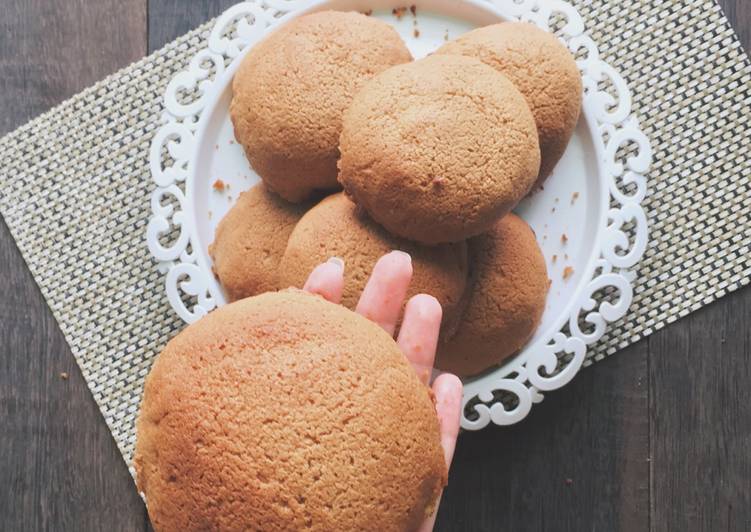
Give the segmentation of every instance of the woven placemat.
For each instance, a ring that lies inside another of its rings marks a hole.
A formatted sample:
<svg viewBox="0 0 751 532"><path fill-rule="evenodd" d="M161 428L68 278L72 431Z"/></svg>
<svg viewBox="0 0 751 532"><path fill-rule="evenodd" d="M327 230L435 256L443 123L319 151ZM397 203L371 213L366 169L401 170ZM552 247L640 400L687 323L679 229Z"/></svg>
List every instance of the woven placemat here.
<svg viewBox="0 0 751 532"><path fill-rule="evenodd" d="M152 185L148 162L150 140L161 122L162 97L167 83L205 43L211 24L207 23L148 57L115 74L0 140L0 210L68 341L126 461L130 463L134 442L134 421L145 376L155 355L182 325L166 301L163 275L157 271L144 242ZM730 26L713 0L620 3L601 0L575 1L601 53L627 80L634 96L634 109L654 147L654 164L649 176L650 195L645 201L651 227L650 244L638 269L633 307L624 321L612 325L604 338L590 350L588 363L595 362L750 281L749 219L751 211L751 67Z"/></svg>

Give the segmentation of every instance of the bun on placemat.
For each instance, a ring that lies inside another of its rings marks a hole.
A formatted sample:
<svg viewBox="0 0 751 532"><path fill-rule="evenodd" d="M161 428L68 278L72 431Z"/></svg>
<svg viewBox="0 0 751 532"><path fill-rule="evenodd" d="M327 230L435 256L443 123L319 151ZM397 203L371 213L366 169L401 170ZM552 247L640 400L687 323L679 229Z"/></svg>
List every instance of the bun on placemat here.
<svg viewBox="0 0 751 532"><path fill-rule="evenodd" d="M437 368L463 376L473 375L499 364L519 351L533 334L541 320L545 307L549 283L545 261L532 230L525 221L512 213L495 223L492 231L470 240L470 253L472 282L465 311L454 336L446 343L439 346L435 364Z"/></svg>
<svg viewBox="0 0 751 532"><path fill-rule="evenodd" d="M289 201L297 202L307 199L314 191L338 189L337 174L338 145L343 113L357 90L369 79L390 66L411 61L411 55L396 31L385 22L354 12L325 11L299 17L285 24L251 49L243 60L233 80L233 95L230 110L236 138L243 147L251 165L269 187Z"/></svg>
<svg viewBox="0 0 751 532"><path fill-rule="evenodd" d="M280 267L280 287L292 286L301 287L314 267L332 256L344 259L344 291L342 297L342 305L354 310L374 265L381 256L393 250L400 250L409 253L412 259L413 275L407 298L419 293L428 293L436 297L443 307L442 338L450 337L460 317L467 280L467 247L465 242L427 247L392 235L374 222L343 193L338 193L323 200L305 214L291 234Z"/></svg>
<svg viewBox="0 0 751 532"><path fill-rule="evenodd" d="M524 98L508 79L478 60L459 56L434 55L408 64L393 67L368 82L356 96L345 114L340 145L339 180L347 192L379 223L394 234L426 244L459 241L488 230L496 220L507 213L528 193L538 174L540 154L535 123Z"/></svg>
<svg viewBox="0 0 751 532"><path fill-rule="evenodd" d="M415 530L432 511L448 478L431 391L422 384L392 338L376 324L338 305L299 291L287 291L251 297L218 309L188 327L166 345L147 378L137 429L135 460L138 488L144 493L152 523L156 531L231 530Z"/></svg>
<svg viewBox="0 0 751 532"><path fill-rule="evenodd" d="M583 90L581 76L573 55L554 35L530 23L506 22L475 29L442 46L436 53L459 55L477 58L508 77L525 97L534 117L538 131L542 158L536 187L540 186L550 174L566 149L580 116Z"/></svg>

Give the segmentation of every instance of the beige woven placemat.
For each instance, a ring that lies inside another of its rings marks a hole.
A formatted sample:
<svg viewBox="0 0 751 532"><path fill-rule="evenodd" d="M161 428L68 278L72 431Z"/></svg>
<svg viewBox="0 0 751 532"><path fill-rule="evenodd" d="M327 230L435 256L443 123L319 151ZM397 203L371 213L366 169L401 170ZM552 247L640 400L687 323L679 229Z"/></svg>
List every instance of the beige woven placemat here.
<svg viewBox="0 0 751 532"><path fill-rule="evenodd" d="M144 242L152 185L148 164L149 141L161 122L162 97L167 83L205 43L210 22L148 57L102 81L0 140L0 210L68 341L126 461L130 462L134 441L134 420L144 379L152 359L182 324L166 302L163 274L158 273ZM578 7L603 56L627 79L634 95L634 107L654 147L654 164L649 176L650 195L645 202L651 226L651 241L638 273L632 311L591 350L588 364L604 357L750 281L751 275L750 231L751 201L751 67L731 28L713 0L611 2L600 0L577 0Z"/></svg>

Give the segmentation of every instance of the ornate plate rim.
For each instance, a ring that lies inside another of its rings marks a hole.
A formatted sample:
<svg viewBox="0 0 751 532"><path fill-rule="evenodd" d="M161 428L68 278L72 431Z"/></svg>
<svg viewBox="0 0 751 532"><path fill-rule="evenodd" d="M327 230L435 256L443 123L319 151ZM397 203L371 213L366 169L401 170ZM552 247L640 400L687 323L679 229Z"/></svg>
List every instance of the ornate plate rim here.
<svg viewBox="0 0 751 532"><path fill-rule="evenodd" d="M632 299L633 266L642 258L648 238L647 220L641 202L647 193L646 174L653 158L650 143L631 111L631 96L625 80L608 64L600 59L596 44L585 34L583 21L573 6L562 0L461 0L465 3L510 19L524 19L546 29L553 15L564 16L563 39L570 49L587 53L579 62L585 88L583 115L593 138L602 188L602 209L595 247L600 251L588 259L587 271L555 326L534 345L540 348L525 357L516 357L481 378L466 382L461 427L475 431L490 424L507 425L521 421L543 397L541 392L559 389L570 381L585 362L587 347L601 338L609 323L625 316ZM209 120L200 120L204 109L212 109L235 70L245 47L261 38L268 30L290 18L332 2L328 0L261 0L238 3L221 14L210 34L207 47L195 54L187 70L176 74L166 88L164 122L152 140L150 155L151 174L156 186L151 198L152 215L147 228L147 244L165 278L166 293L172 308L188 324L215 308L218 286L200 253L192 251L197 235L188 201L193 193L193 170L196 164L198 142ZM596 301L593 295L609 287L619 292L616 302ZM628 143L636 144L636 154L625 158L625 164L616 158L618 150ZM516 396L516 405L509 408L496 398L499 391ZM167 248L160 243L161 236L178 228L178 238ZM182 90L197 91L196 99L185 104L178 96ZM605 79L616 89L617 99L598 86ZM196 298L191 309L184 303L183 295ZM225 29L235 23L233 38L225 37ZM180 208L162 202L170 195ZM633 223L632 239L623 227ZM164 165L165 149L173 164ZM591 330L582 331L579 322L587 323Z"/></svg>

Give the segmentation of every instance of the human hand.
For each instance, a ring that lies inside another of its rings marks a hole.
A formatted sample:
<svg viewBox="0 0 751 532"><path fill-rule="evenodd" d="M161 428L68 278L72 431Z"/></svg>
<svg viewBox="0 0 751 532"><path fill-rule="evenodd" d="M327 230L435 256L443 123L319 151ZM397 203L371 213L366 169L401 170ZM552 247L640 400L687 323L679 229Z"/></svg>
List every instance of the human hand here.
<svg viewBox="0 0 751 532"><path fill-rule="evenodd" d="M359 300L356 311L380 326L390 334L394 334L412 276L411 256L403 252L393 251L379 259L375 266ZM430 295L418 294L407 302L397 340L399 347L415 369L419 378L428 385L435 357L442 315L442 310L438 301ZM462 382L454 375L444 373L437 377L431 385L436 401L436 410L439 422L441 441L448 469L453 457L459 426L462 391ZM340 303L343 289L343 271L345 266L340 259L331 259L313 270L304 286L304 290L320 295L334 303ZM438 505L436 505L436 512L420 526L420 532L430 532L434 526Z"/></svg>

